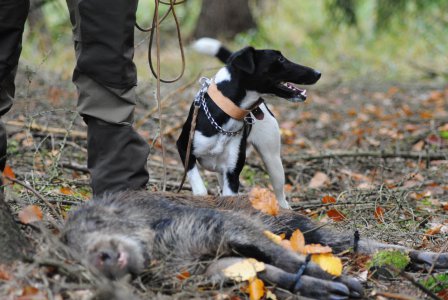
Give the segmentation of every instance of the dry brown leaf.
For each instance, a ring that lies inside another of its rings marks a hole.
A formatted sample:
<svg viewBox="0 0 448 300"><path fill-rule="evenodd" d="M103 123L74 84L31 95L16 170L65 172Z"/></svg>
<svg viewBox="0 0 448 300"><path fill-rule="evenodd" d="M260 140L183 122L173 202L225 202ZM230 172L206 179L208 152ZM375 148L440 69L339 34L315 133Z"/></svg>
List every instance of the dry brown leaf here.
<svg viewBox="0 0 448 300"><path fill-rule="evenodd" d="M303 233L298 229L292 233L290 240L290 243L293 250L294 251L299 253L303 253L304 251L305 243L305 239Z"/></svg>
<svg viewBox="0 0 448 300"><path fill-rule="evenodd" d="M260 262L252 258L248 258L240 261L236 263L229 266L222 271L225 276L229 278L238 282L248 280L252 278L256 277L257 272L265 270L265 266L263 262Z"/></svg>
<svg viewBox="0 0 448 300"><path fill-rule="evenodd" d="M183 271L185 272L182 272L176 275L176 278L180 280L184 280L190 278L191 274L187 271Z"/></svg>
<svg viewBox="0 0 448 300"><path fill-rule="evenodd" d="M317 264L324 270L332 275L336 276L340 276L342 273L342 268L343 268L342 264L341 259L328 253L324 254L313 254L310 260Z"/></svg>
<svg viewBox="0 0 448 300"><path fill-rule="evenodd" d="M24 224L28 224L33 222L40 221L42 220L43 216L42 210L38 206L34 205L29 205L21 210L18 215L20 221Z"/></svg>
<svg viewBox="0 0 448 300"><path fill-rule="evenodd" d="M436 225L430 229L425 232L425 235L429 235L430 236L440 233L441 229L443 226L442 224L438 224Z"/></svg>
<svg viewBox="0 0 448 300"><path fill-rule="evenodd" d="M332 253L332 249L328 246L324 246L319 244L308 244L304 246L302 254L321 254Z"/></svg>
<svg viewBox="0 0 448 300"><path fill-rule="evenodd" d="M253 187L249 194L249 198L254 208L263 212L270 215L275 216L279 213L279 206L275 196L270 190L262 188Z"/></svg>
<svg viewBox="0 0 448 300"><path fill-rule="evenodd" d="M261 299L264 295L265 293L264 282L261 280L257 278L251 278L250 280L249 278L249 283L247 288L249 295L250 300L257 300Z"/></svg>
<svg viewBox="0 0 448 300"><path fill-rule="evenodd" d="M64 195L73 195L74 193L72 189L68 187L61 187L60 189L60 193Z"/></svg>
<svg viewBox="0 0 448 300"><path fill-rule="evenodd" d="M310 188L315 189L323 187L328 181L329 183L329 178L325 173L321 172L316 172L312 179L311 180L308 186Z"/></svg>
<svg viewBox="0 0 448 300"><path fill-rule="evenodd" d="M293 251L294 251L292 247L291 242L288 240L285 239L281 241L280 245L286 249Z"/></svg>
<svg viewBox="0 0 448 300"><path fill-rule="evenodd" d="M334 197L327 195L322 198L322 203L327 204L332 203L336 203L337 201Z"/></svg>
<svg viewBox="0 0 448 300"><path fill-rule="evenodd" d="M281 243L284 238L279 235L277 235L271 232L271 231L266 230L262 233L264 233L266 237L267 237L272 241L277 244L280 245Z"/></svg>
<svg viewBox="0 0 448 300"><path fill-rule="evenodd" d="M0 280L5 281L9 281L12 277L9 271L8 271L6 266L2 265L0 265Z"/></svg>
<svg viewBox="0 0 448 300"><path fill-rule="evenodd" d="M331 209L327 211L327 214L332 220L337 222L345 220L346 218L343 214L336 209Z"/></svg>
<svg viewBox="0 0 448 300"><path fill-rule="evenodd" d="M377 206L375 209L374 216L377 221L381 223L383 223L384 219L384 210L381 206Z"/></svg>
<svg viewBox="0 0 448 300"><path fill-rule="evenodd" d="M7 178L16 179L15 173L13 171L11 167L7 164L6 165L3 172L3 184L5 185L11 183L11 180L7 180L9 179Z"/></svg>

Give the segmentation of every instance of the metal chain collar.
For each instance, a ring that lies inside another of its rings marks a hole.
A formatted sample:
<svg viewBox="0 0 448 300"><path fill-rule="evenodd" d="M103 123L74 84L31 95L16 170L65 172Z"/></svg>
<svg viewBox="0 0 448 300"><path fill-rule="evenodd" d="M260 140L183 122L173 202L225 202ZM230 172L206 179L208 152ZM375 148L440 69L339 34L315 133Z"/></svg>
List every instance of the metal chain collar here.
<svg viewBox="0 0 448 300"><path fill-rule="evenodd" d="M205 95L211 82L211 80L205 77L201 77L199 81L201 85L201 89L196 95L194 102L194 106L202 106L205 114L207 118L210 122L213 127L220 133L229 136L235 136L241 133L247 123L252 124L252 120L254 119L250 117L244 120L244 124L239 130L235 131L228 131L224 129L215 121L210 112L206 104L205 99Z"/></svg>

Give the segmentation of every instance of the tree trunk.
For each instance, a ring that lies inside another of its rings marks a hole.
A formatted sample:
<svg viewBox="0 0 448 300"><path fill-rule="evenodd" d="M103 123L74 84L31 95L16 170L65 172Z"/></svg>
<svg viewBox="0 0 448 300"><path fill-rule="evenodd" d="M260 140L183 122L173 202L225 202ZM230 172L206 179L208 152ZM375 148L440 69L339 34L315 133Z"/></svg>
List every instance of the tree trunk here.
<svg viewBox="0 0 448 300"><path fill-rule="evenodd" d="M0 264L7 263L23 258L30 248L29 242L24 236L16 222L14 220L7 204L4 202L3 193L0 192Z"/></svg>
<svg viewBox="0 0 448 300"><path fill-rule="evenodd" d="M194 38L207 37L233 38L237 34L256 27L256 25L248 5L248 0L203 0L201 11L196 26L193 36Z"/></svg>

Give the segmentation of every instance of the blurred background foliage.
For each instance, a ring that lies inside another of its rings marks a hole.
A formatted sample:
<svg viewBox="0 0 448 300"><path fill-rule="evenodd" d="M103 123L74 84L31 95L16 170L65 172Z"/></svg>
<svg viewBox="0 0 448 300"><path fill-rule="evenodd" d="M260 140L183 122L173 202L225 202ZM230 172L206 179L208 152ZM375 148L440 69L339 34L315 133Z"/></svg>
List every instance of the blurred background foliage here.
<svg viewBox="0 0 448 300"><path fill-rule="evenodd" d="M277 0L236 0L249 3L250 11L256 23L256 27L228 38L226 44L234 50L250 44L256 47L280 49L288 57L303 64L322 70L324 82L344 82L356 80L397 81L427 80L447 81L448 75L448 0ZM25 34L22 61L32 73L43 69L60 73L65 78L70 78L74 63L74 57L71 30L65 0L35 0ZM171 18L162 24L162 68L166 76L175 75L180 67L179 51L176 47L175 25ZM186 44L192 40L203 3L199 0L187 0L184 4L176 6ZM136 29L136 61L141 81L154 81L147 68L147 34L139 33ZM186 81L206 66L207 59L191 52L187 47L187 64ZM140 0L137 17L142 26L149 26L153 12L154 0ZM208 64L215 66L219 65L216 61L211 59Z"/></svg>

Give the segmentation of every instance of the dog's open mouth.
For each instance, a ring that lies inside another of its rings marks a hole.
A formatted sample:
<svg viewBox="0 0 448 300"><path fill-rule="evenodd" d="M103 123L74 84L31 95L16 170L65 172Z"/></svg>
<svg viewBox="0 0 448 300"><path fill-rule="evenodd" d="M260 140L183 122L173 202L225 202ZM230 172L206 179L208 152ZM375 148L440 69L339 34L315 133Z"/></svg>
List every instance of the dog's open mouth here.
<svg viewBox="0 0 448 300"><path fill-rule="evenodd" d="M288 92L291 96L287 97L286 99L291 102L301 102L305 101L307 97L306 90L307 89L301 89L296 87L296 86L289 82L280 82L278 85L279 88L283 90Z"/></svg>

